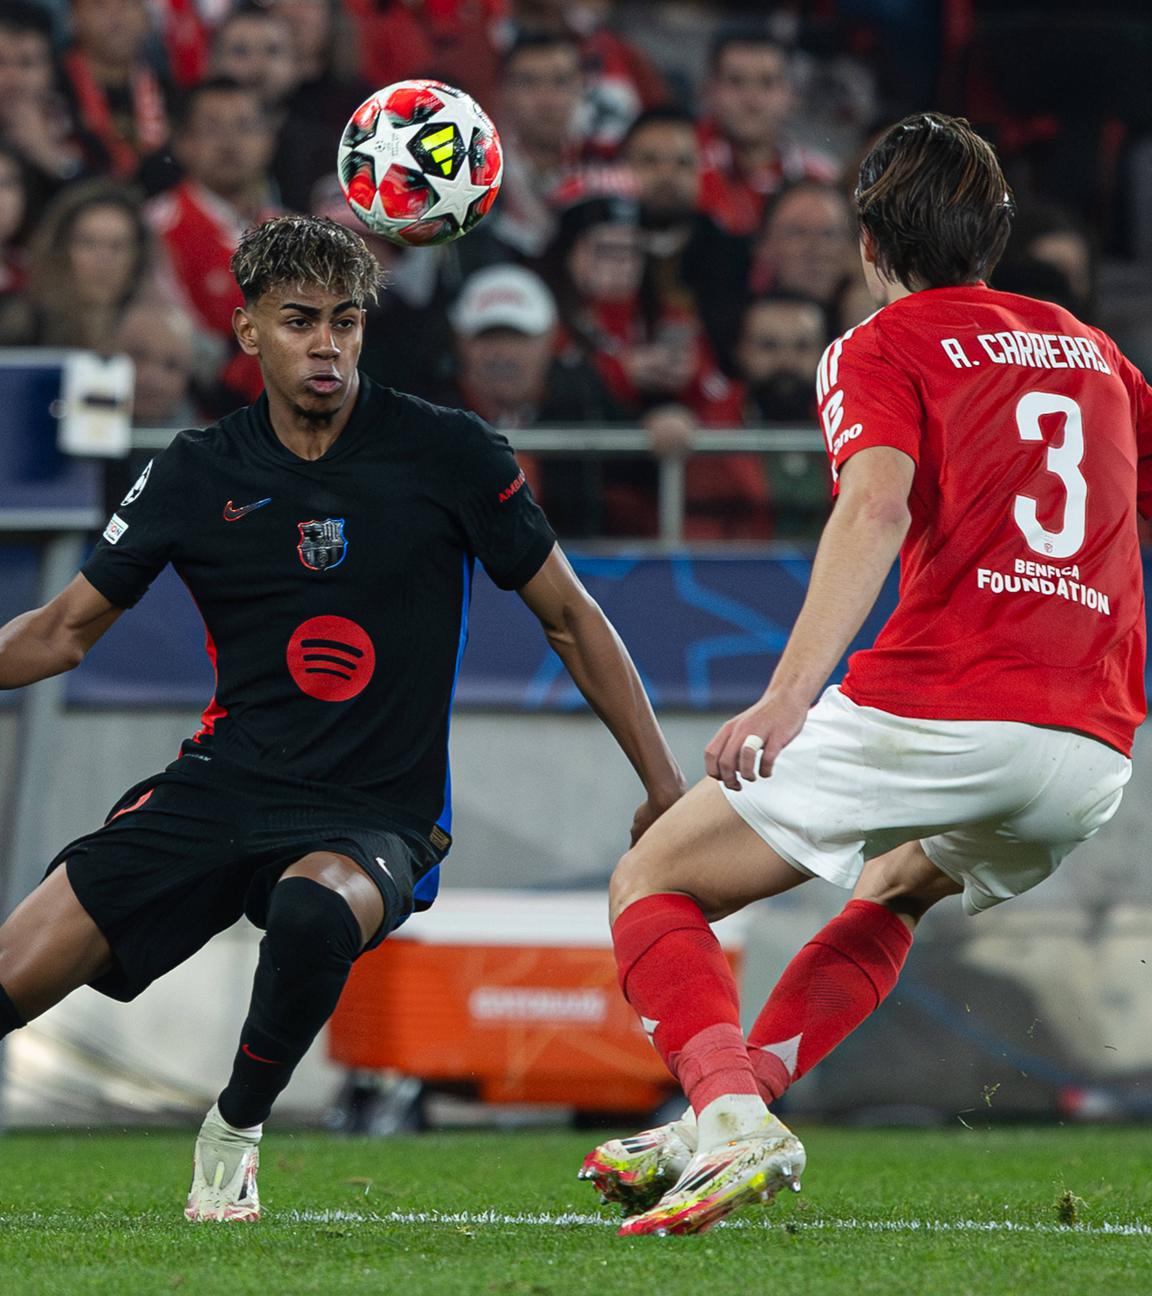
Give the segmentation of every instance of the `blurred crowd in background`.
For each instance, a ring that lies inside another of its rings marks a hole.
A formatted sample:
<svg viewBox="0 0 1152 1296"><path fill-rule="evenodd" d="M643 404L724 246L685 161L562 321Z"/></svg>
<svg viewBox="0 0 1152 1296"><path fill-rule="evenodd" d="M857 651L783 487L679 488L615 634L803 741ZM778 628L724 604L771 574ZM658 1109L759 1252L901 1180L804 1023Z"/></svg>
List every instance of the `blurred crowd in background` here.
<svg viewBox="0 0 1152 1296"><path fill-rule="evenodd" d="M370 237L390 284L370 315L361 367L374 378L432 400L469 407L505 430L540 425L644 428L651 453L645 460L529 461L530 479L562 536L642 536L656 533L655 463L712 429L813 423L813 375L827 341L873 311L860 274L851 198L858 161L879 129L904 113L929 108L966 114L999 148L1020 210L1013 239L993 286L1055 300L1111 332L1139 364L1152 369L1152 18L1143 4L1049 2L1038 24L1035 7L998 0L800 0L782 5L579 0L0 0L0 347L75 346L132 356L137 374L134 421L141 426L194 425L253 399L261 388L254 362L237 351L230 326L238 295L227 264L241 230L285 209L326 215L356 227L334 173L343 124L372 90L404 77L434 76L471 92L495 119L505 147L505 186L490 218L462 241L404 251ZM821 455L698 455L688 461L686 537L696 540L802 539L819 531L830 493Z"/></svg>

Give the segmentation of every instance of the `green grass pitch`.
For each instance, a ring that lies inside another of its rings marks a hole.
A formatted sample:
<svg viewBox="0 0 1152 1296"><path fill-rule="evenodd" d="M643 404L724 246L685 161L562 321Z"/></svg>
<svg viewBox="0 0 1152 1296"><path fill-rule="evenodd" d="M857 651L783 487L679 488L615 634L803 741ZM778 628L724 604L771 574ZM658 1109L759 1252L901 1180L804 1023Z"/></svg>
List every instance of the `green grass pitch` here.
<svg viewBox="0 0 1152 1296"><path fill-rule="evenodd" d="M14 1296L92 1296L356 1294L522 1294L528 1296L624 1292L656 1296L786 1293L790 1296L1055 1296L1062 1293L1152 1294L1152 1130L1124 1128L1005 1128L946 1131L856 1131L818 1127L799 1129L810 1153L804 1193L765 1210L746 1211L704 1236L620 1240L591 1188L574 1175L594 1137L569 1132L441 1133L383 1141L270 1131L264 1142L260 1183L266 1218L257 1225L188 1225L180 1215L190 1167L191 1134L11 1134L0 1138L0 1292Z"/></svg>

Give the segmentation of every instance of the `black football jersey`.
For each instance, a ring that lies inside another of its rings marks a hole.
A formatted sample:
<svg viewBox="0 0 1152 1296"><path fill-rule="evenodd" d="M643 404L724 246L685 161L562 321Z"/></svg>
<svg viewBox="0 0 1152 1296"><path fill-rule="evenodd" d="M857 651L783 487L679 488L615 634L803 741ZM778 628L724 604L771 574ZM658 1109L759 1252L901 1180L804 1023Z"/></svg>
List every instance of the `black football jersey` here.
<svg viewBox="0 0 1152 1296"><path fill-rule="evenodd" d="M198 732L184 747L262 772L344 788L358 802L368 795L382 815L441 844L451 829L447 745L452 698L467 635L468 608L474 561L479 559L497 586L518 589L540 569L556 539L534 500L506 439L473 414L436 406L377 385L361 376L355 410L342 433L324 456L312 462L296 457L273 433L266 396L202 431L184 431L152 462L115 512L82 572L97 590L118 607L131 607L169 561L184 581L203 615L218 685Z"/></svg>

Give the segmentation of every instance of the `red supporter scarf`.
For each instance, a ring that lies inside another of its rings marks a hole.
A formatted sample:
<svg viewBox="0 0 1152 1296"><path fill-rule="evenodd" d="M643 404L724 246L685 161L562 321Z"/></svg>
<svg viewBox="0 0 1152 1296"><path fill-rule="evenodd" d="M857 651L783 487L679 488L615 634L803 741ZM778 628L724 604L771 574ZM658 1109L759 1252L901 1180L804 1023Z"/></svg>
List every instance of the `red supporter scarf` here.
<svg viewBox="0 0 1152 1296"><path fill-rule="evenodd" d="M167 123L159 81L149 69L140 65L132 71L130 84L136 140L128 141L116 128L105 91L97 82L86 56L80 50L71 50L64 57L65 68L76 96L82 125L101 142L108 154L113 175L122 178L134 175L141 157L161 146L167 138Z"/></svg>

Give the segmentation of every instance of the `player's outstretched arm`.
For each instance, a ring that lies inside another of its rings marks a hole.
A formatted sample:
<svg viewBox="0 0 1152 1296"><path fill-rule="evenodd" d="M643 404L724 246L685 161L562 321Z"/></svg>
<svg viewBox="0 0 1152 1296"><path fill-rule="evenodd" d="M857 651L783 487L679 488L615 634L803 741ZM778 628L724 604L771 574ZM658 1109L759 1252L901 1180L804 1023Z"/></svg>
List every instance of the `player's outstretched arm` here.
<svg viewBox="0 0 1152 1296"><path fill-rule="evenodd" d="M886 446L872 446L853 455L841 470L837 502L820 540L805 601L767 690L755 705L726 723L707 746L704 763L708 774L738 792L737 770L746 778L769 775L776 756L800 732L810 706L867 617L898 554L910 524L908 501L915 471L914 461L902 451ZM751 734L764 740L762 752L742 745Z"/></svg>
<svg viewBox="0 0 1152 1296"><path fill-rule="evenodd" d="M44 606L19 615L0 628L0 689L14 689L61 673L78 666L88 651L116 620L123 610L98 593L83 575L77 575L65 589Z"/></svg>
<svg viewBox="0 0 1152 1296"><path fill-rule="evenodd" d="M540 621L547 638L592 709L607 726L639 775L648 797L636 813L632 827L633 844L659 815L685 792L684 778L667 744L627 649L595 600L588 594L557 545L534 577L518 593Z"/></svg>

